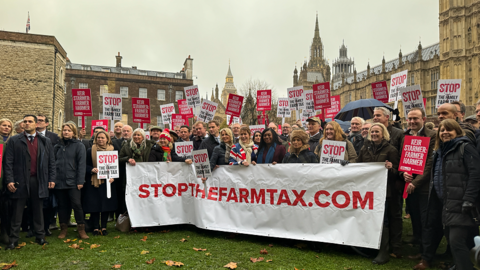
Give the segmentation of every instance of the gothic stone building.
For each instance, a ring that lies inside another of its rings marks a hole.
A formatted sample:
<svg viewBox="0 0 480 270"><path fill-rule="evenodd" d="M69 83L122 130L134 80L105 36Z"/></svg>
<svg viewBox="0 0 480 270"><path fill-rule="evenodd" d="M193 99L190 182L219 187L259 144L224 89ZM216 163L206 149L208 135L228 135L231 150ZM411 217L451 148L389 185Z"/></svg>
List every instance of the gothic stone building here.
<svg viewBox="0 0 480 270"><path fill-rule="evenodd" d="M3 98L4 104L0 109L0 118L7 118L15 122L22 119L25 114L45 114L50 120L49 130L59 133L63 122L65 110L64 105L64 80L67 54L56 38L52 36L20 33L4 31L0 31L0 94Z"/></svg>
<svg viewBox="0 0 480 270"><path fill-rule="evenodd" d="M185 98L184 91L184 87L193 85L192 75L193 73L193 60L189 55L184 62L182 70L178 72L165 72L145 70L139 69L135 66L129 67L122 66L122 57L119 52L116 58L116 66L98 66L83 64L79 64L68 62L66 66L66 81L68 85L65 104L66 114L66 120L78 121L78 125L81 126L81 117L75 118L73 115L71 89L82 88L91 88L93 116L86 119L86 130L89 131L91 120L103 119L103 114L102 97L103 93L120 93L123 99L122 104L122 123L131 125L134 129L140 126L138 123L133 123L132 113L131 98L133 97L150 98L151 120L150 125L158 125L164 127L161 116L160 109L160 105L174 103L178 114L178 107L177 100Z"/></svg>
<svg viewBox="0 0 480 270"><path fill-rule="evenodd" d="M222 123L223 120L226 120L226 116L225 113L229 94L237 94L237 90L234 84L233 76L231 71L230 62L225 80L225 84L220 97L219 92L218 84L217 83L214 91L212 88L212 92L210 100L218 104L214 119ZM208 94L206 98L208 101Z"/></svg>

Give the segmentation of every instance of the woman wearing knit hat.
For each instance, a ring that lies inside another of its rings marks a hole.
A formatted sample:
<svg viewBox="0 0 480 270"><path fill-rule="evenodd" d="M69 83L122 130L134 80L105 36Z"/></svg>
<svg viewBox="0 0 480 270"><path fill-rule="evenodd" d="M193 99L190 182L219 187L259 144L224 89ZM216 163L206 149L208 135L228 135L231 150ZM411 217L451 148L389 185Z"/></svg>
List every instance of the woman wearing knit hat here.
<svg viewBox="0 0 480 270"><path fill-rule="evenodd" d="M159 140L152 148L149 157L148 161L151 162L165 162L163 161L170 162L170 161L177 162L184 162L188 164L192 164L192 160L186 158L180 157L175 153L174 148L174 141L169 130L170 129L164 129L160 136Z"/></svg>
<svg viewBox="0 0 480 270"><path fill-rule="evenodd" d="M249 164L256 164L256 155L258 150L258 146L253 143L251 136L251 132L248 126L243 126L240 130L240 138L239 142L235 144L232 148L230 152L229 165L240 165L249 166Z"/></svg>
<svg viewBox="0 0 480 270"><path fill-rule="evenodd" d="M309 140L309 135L304 131L299 129L293 131L290 136L291 140L291 143L289 151L285 156L282 163L318 163L319 161L317 157L314 153L309 150L310 145L308 144Z"/></svg>
<svg viewBox="0 0 480 270"><path fill-rule="evenodd" d="M149 160L150 152L154 142L146 139L145 133L143 129L138 128L133 131L132 139L128 140L126 144L124 144L120 152L119 157L119 162L126 162L130 165L134 167L137 162L148 162Z"/></svg>

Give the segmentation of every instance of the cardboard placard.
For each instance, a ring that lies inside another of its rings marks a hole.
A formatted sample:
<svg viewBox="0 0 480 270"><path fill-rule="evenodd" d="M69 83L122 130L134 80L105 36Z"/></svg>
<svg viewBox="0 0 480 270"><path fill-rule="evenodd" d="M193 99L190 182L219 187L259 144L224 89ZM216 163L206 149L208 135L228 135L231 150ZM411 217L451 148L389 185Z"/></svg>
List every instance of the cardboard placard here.
<svg viewBox="0 0 480 270"><path fill-rule="evenodd" d="M180 114L172 114L171 117L171 125L170 125L173 130L176 126L188 125L188 118L185 117L187 116Z"/></svg>
<svg viewBox="0 0 480 270"><path fill-rule="evenodd" d="M170 124L171 122L172 114L176 113L175 112L175 107L173 103L168 103L170 104L160 105L160 109L162 118L164 124Z"/></svg>
<svg viewBox="0 0 480 270"><path fill-rule="evenodd" d="M92 120L91 123L91 132L90 136L92 137L94 133L94 129L97 127L103 127L108 134L108 127L109 121L108 119L104 119L102 120Z"/></svg>
<svg viewBox="0 0 480 270"><path fill-rule="evenodd" d="M345 158L346 143L345 141L341 141L323 140L320 159L320 164L329 164L340 163L340 160L344 160Z"/></svg>
<svg viewBox="0 0 480 270"><path fill-rule="evenodd" d="M74 116L81 116L83 117L88 116L92 116L92 108L91 93L90 89L72 89L72 94L73 108Z"/></svg>
<svg viewBox="0 0 480 270"><path fill-rule="evenodd" d="M203 150L198 150L192 151L193 159L193 163L194 165L197 178L208 177L212 176L210 169L210 162L207 149L201 149Z"/></svg>
<svg viewBox="0 0 480 270"><path fill-rule="evenodd" d="M103 117L104 119L117 120L122 120L122 98L120 94L108 94L104 93L102 98L103 102Z"/></svg>
<svg viewBox="0 0 480 270"><path fill-rule="evenodd" d="M277 117L285 118L287 117L291 117L291 112L288 98L278 98L277 109Z"/></svg>
<svg viewBox="0 0 480 270"><path fill-rule="evenodd" d="M189 142L176 142L175 145L175 153L180 157L190 157L192 156L193 148L193 142L191 141L187 141Z"/></svg>
<svg viewBox="0 0 480 270"><path fill-rule="evenodd" d="M376 82L371 84L373 95L374 99L378 100L384 103L387 103L389 99L388 92L387 84L386 81L379 81L381 82Z"/></svg>
<svg viewBox="0 0 480 270"><path fill-rule="evenodd" d="M145 136L147 140L150 140L150 131L145 131Z"/></svg>
<svg viewBox="0 0 480 270"><path fill-rule="evenodd" d="M412 175L415 174L423 175L424 170L429 149L430 137L426 137L412 136L407 135L404 139L401 158L399 166L399 171L407 172Z"/></svg>
<svg viewBox="0 0 480 270"><path fill-rule="evenodd" d="M180 99L182 100L177 100L178 107L179 109L179 113L186 116L187 118L191 118L194 117L193 110L193 109L189 107L186 99Z"/></svg>
<svg viewBox="0 0 480 270"><path fill-rule="evenodd" d="M139 98L133 97L132 100L132 104L133 122L136 123L150 123L150 103L148 98Z"/></svg>
<svg viewBox="0 0 480 270"><path fill-rule="evenodd" d="M461 86L462 80L460 79L451 79L445 80L443 79L438 81L437 98L436 108L440 107L442 104L449 103L460 100Z"/></svg>
<svg viewBox="0 0 480 270"><path fill-rule="evenodd" d="M388 102L394 102L400 99L401 101L400 93L398 90L398 88L406 87L407 85L407 80L408 70L404 70L404 71L391 75L390 87L390 91L389 98Z"/></svg>
<svg viewBox="0 0 480 270"><path fill-rule="evenodd" d="M119 168L118 155L118 151L97 151L97 167L98 171L97 176L98 179L102 179L119 178Z"/></svg>
<svg viewBox="0 0 480 270"><path fill-rule="evenodd" d="M213 120L218 106L218 104L214 102L206 100L205 99L202 103L201 109L199 115L198 114L198 119L203 121L207 123Z"/></svg>
<svg viewBox="0 0 480 270"><path fill-rule="evenodd" d="M314 109L317 110L328 108L330 108L331 104L330 95L330 82L324 82L326 83L315 84L312 86L313 90L314 105Z"/></svg>
<svg viewBox="0 0 480 270"><path fill-rule="evenodd" d="M195 107L200 105L200 96L197 84L192 86L189 86L184 88L186 98L187 102L187 105L191 108Z"/></svg>
<svg viewBox="0 0 480 270"><path fill-rule="evenodd" d="M271 96L272 98L271 90L257 90L257 111L270 111L271 109Z"/></svg>
<svg viewBox="0 0 480 270"><path fill-rule="evenodd" d="M244 97L239 95L233 94L230 93L228 97L228 101L226 109L225 114L230 115L236 117L240 117L243 104L243 101Z"/></svg>
<svg viewBox="0 0 480 270"><path fill-rule="evenodd" d="M315 108L314 110L313 90L304 90L305 102L305 110L309 112L314 112Z"/></svg>
<svg viewBox="0 0 480 270"><path fill-rule="evenodd" d="M329 118L333 119L341 109L341 95L331 96L331 107L326 109L325 110L325 118Z"/></svg>
<svg viewBox="0 0 480 270"><path fill-rule="evenodd" d="M260 125L267 125L268 127L269 123L268 114L263 115L263 114L261 115L257 115L257 123Z"/></svg>
<svg viewBox="0 0 480 270"><path fill-rule="evenodd" d="M406 120L408 117L408 113L411 109L412 108L416 107L418 108L422 108L425 113L425 109L423 101L423 97L422 92L420 88L420 85L412 85L414 86L409 86L404 88L400 88L399 90L401 95L403 107L404 107L404 113Z"/></svg>
<svg viewBox="0 0 480 270"><path fill-rule="evenodd" d="M298 87L287 88L288 98L290 109L291 111L295 110L299 110L303 108L305 106L304 99L303 91L303 86L296 86Z"/></svg>
<svg viewBox="0 0 480 270"><path fill-rule="evenodd" d="M249 127L251 131L251 136L253 136L254 132L258 131L263 132L264 128L265 130L265 125L250 125Z"/></svg>

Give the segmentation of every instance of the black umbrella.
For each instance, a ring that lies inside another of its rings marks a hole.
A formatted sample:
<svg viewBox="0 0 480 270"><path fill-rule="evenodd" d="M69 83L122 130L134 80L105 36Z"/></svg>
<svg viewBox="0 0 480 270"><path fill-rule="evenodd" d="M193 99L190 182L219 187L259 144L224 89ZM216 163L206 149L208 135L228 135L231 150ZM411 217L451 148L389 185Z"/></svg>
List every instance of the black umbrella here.
<svg viewBox="0 0 480 270"><path fill-rule="evenodd" d="M362 118L366 120L373 118L373 111L375 107L384 107L392 111L394 109L387 105L382 102L375 99L362 99L355 101L349 103L338 112L334 119L345 121L350 121L353 117L357 116Z"/></svg>

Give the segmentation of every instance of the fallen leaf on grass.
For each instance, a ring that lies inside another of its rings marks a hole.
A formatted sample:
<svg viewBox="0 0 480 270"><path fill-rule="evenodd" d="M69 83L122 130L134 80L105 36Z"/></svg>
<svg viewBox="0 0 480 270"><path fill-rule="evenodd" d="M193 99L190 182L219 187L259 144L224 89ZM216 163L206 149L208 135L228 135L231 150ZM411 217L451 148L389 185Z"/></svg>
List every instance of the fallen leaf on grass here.
<svg viewBox="0 0 480 270"><path fill-rule="evenodd" d="M46 244L43 244L42 247L43 250L46 250L47 248Z"/></svg>
<svg viewBox="0 0 480 270"><path fill-rule="evenodd" d="M98 252L103 253L107 251L105 250L102 250Z"/></svg>
<svg viewBox="0 0 480 270"><path fill-rule="evenodd" d="M235 269L237 268L237 264L233 262L232 262L228 263L228 264L224 266L224 268Z"/></svg>
<svg viewBox="0 0 480 270"><path fill-rule="evenodd" d="M211 256L211 253L205 253L206 256Z"/></svg>
<svg viewBox="0 0 480 270"><path fill-rule="evenodd" d="M260 251L260 254L268 254L268 251L265 249L264 249Z"/></svg>
<svg viewBox="0 0 480 270"><path fill-rule="evenodd" d="M85 244L90 245L90 243L86 242L85 243Z"/></svg>
<svg viewBox="0 0 480 270"><path fill-rule="evenodd" d="M113 238L116 239L120 238L120 236L116 236L116 237Z"/></svg>
<svg viewBox="0 0 480 270"><path fill-rule="evenodd" d="M314 256L317 258L319 258L319 256Z"/></svg>
<svg viewBox="0 0 480 270"><path fill-rule="evenodd" d="M271 259L268 260L266 260L267 263L270 262L274 261Z"/></svg>
<svg viewBox="0 0 480 270"><path fill-rule="evenodd" d="M344 270L351 270L353 268L351 267L344 267Z"/></svg>
<svg viewBox="0 0 480 270"><path fill-rule="evenodd" d="M100 247L101 245L96 244L92 244L90 247L90 249L92 249Z"/></svg>
<svg viewBox="0 0 480 270"><path fill-rule="evenodd" d="M71 239L68 239L63 241L65 242L63 243L67 243L71 242Z"/></svg>
<svg viewBox="0 0 480 270"><path fill-rule="evenodd" d="M19 249L27 245L26 244L25 242L20 243L22 244L17 244L19 245L15 248Z"/></svg>
<svg viewBox="0 0 480 270"><path fill-rule="evenodd" d="M190 236L187 236L188 239Z"/></svg>
<svg viewBox="0 0 480 270"><path fill-rule="evenodd" d="M78 243L80 244L84 241L81 240L80 239Z"/></svg>
<svg viewBox="0 0 480 270"><path fill-rule="evenodd" d="M143 250L142 252L141 250L141 255L144 255L149 253L149 251Z"/></svg>
<svg viewBox="0 0 480 270"><path fill-rule="evenodd" d="M180 262L176 262L175 261L174 266L176 266L180 267L184 265L184 264Z"/></svg>
<svg viewBox="0 0 480 270"><path fill-rule="evenodd" d="M251 256L250 260L254 263L259 262L264 260L264 258L262 257L256 258L252 258Z"/></svg>
<svg viewBox="0 0 480 270"><path fill-rule="evenodd" d="M269 247L273 247L273 244L269 244Z"/></svg>
<svg viewBox="0 0 480 270"><path fill-rule="evenodd" d="M149 234L148 232L148 235L152 235L153 233L154 232L150 232Z"/></svg>
<svg viewBox="0 0 480 270"><path fill-rule="evenodd" d="M73 239L72 242L74 242L78 239Z"/></svg>
<svg viewBox="0 0 480 270"><path fill-rule="evenodd" d="M169 230L164 230L159 232L163 233L167 233L171 231Z"/></svg>
<svg viewBox="0 0 480 270"><path fill-rule="evenodd" d="M198 251L205 251L208 249L197 248L193 247L193 250Z"/></svg>
<svg viewBox="0 0 480 270"><path fill-rule="evenodd" d="M112 266L112 268L118 269L121 268L122 265L120 264L114 264L116 265Z"/></svg>
<svg viewBox="0 0 480 270"><path fill-rule="evenodd" d="M146 242L146 240L149 238L146 236L142 236L144 237L140 240Z"/></svg>
<svg viewBox="0 0 480 270"><path fill-rule="evenodd" d="M5 263L2 268L2 270L4 270L9 269L18 265L16 262L16 260L14 260L11 264Z"/></svg>
<svg viewBox="0 0 480 270"><path fill-rule="evenodd" d="M150 260L147 260L146 263L148 264L153 264L154 263L156 259L154 258Z"/></svg>
<svg viewBox="0 0 480 270"><path fill-rule="evenodd" d="M175 266L180 267L184 265L182 262L178 262L170 260L166 260L168 261L163 261L163 263L164 263L168 266Z"/></svg>
<svg viewBox="0 0 480 270"><path fill-rule="evenodd" d="M80 245L76 244L73 244L68 247L70 248L83 250L85 248L81 248Z"/></svg>
<svg viewBox="0 0 480 270"><path fill-rule="evenodd" d="M187 240L183 238L179 241L184 242L188 241Z"/></svg>
<svg viewBox="0 0 480 270"><path fill-rule="evenodd" d="M34 244L34 242L32 241L29 242L32 244Z"/></svg>

